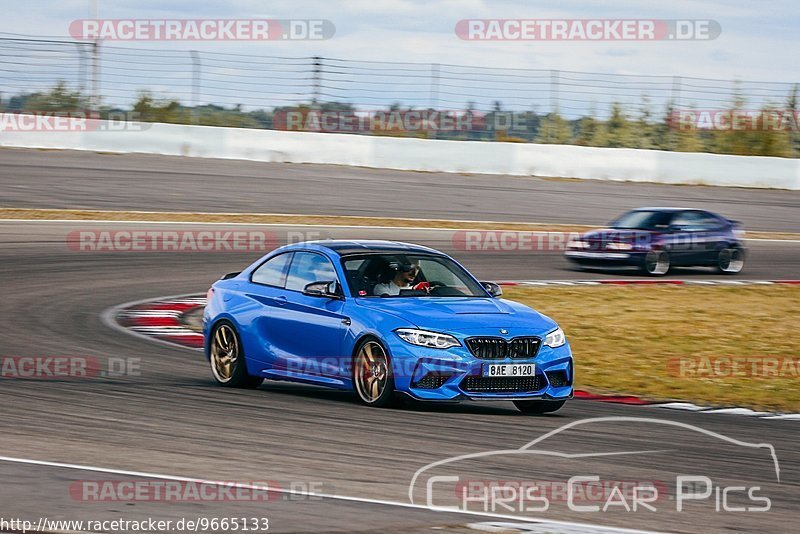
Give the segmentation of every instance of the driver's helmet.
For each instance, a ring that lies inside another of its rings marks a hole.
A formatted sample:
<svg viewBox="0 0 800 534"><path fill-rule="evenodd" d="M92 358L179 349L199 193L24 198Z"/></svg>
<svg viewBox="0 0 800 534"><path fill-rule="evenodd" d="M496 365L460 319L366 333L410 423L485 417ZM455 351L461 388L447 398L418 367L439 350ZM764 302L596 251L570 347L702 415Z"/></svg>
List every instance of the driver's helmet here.
<svg viewBox="0 0 800 534"><path fill-rule="evenodd" d="M417 265L402 261L392 261L387 264L384 277L384 281L388 281L393 279L399 272L407 273L419 270Z"/></svg>

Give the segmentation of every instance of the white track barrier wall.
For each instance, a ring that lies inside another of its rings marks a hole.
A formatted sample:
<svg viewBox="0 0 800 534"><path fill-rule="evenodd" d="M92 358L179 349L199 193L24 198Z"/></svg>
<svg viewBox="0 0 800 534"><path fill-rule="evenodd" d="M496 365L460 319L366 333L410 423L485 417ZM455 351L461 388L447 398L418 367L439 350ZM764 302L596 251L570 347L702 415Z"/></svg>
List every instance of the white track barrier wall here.
<svg viewBox="0 0 800 534"><path fill-rule="evenodd" d="M412 139L362 135L335 134L195 126L154 123L133 127L136 123L128 123L123 131L104 121L94 121L95 130L62 132L44 131L0 131L0 146L9 147L68 149L118 153L140 153L213 158L240 159L269 162L332 164L406 170L553 177L666 183L777 188L800 190L800 159L671 152L651 150L598 148L557 145Z"/></svg>

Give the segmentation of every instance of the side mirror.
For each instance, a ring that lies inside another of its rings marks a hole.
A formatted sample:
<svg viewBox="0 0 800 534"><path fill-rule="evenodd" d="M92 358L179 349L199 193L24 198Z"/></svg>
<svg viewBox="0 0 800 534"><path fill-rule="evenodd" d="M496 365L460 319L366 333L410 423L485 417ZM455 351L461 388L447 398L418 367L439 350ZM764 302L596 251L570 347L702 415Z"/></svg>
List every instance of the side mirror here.
<svg viewBox="0 0 800 534"><path fill-rule="evenodd" d="M337 281L320 281L318 282L313 282L308 284L304 287L303 294L310 296L337 299L341 299L342 297L341 291Z"/></svg>
<svg viewBox="0 0 800 534"><path fill-rule="evenodd" d="M484 281L480 283L488 293L494 298L502 296L503 292L501 287L497 283Z"/></svg>

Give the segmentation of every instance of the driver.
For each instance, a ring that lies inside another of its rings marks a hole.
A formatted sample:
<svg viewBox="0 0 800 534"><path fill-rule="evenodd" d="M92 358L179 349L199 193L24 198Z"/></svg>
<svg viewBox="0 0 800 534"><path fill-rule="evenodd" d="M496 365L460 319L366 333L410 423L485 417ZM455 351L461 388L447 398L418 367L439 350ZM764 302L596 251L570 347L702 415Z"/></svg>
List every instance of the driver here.
<svg viewBox="0 0 800 534"><path fill-rule="evenodd" d="M388 283L379 283L374 288L372 293L376 296L381 296L386 295L391 296L395 296L399 295L401 289L416 289L423 284L417 284L417 286L411 286L419 272L419 266L415 264L393 262L388 265L386 278L391 277Z"/></svg>

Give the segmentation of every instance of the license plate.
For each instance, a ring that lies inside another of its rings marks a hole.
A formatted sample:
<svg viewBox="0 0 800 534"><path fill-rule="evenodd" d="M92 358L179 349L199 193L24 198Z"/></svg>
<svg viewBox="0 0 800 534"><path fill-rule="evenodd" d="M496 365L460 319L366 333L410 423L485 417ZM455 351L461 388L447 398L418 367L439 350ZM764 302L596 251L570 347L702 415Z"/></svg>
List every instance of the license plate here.
<svg viewBox="0 0 800 534"><path fill-rule="evenodd" d="M535 364L485 364L483 370L483 376L488 377L514 377L535 376Z"/></svg>

